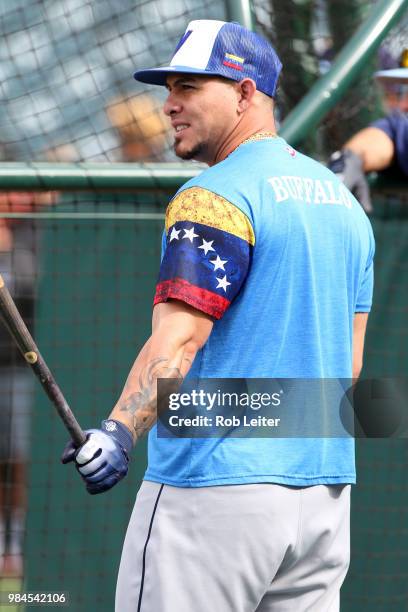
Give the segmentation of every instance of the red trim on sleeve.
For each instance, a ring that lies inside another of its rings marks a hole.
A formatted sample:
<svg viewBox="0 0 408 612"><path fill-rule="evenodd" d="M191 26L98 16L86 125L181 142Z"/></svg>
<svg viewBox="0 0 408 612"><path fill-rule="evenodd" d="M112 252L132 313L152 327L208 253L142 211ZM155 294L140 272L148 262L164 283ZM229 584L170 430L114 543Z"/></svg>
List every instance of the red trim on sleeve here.
<svg viewBox="0 0 408 612"><path fill-rule="evenodd" d="M220 319L228 308L230 304L229 300L210 291L191 284L185 280L180 278L176 278L158 283L154 299L154 305L167 301L172 298L180 300L209 315L216 319Z"/></svg>

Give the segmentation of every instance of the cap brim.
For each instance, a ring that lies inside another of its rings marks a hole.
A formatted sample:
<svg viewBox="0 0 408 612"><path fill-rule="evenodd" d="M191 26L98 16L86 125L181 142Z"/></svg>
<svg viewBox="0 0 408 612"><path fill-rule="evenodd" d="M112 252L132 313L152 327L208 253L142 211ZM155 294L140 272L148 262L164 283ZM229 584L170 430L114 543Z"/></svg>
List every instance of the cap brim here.
<svg viewBox="0 0 408 612"><path fill-rule="evenodd" d="M404 83L408 83L408 68L395 68L397 69L386 70L380 71L375 73L375 78L380 81L386 83L393 84Z"/></svg>
<svg viewBox="0 0 408 612"><path fill-rule="evenodd" d="M200 74L208 76L223 76L218 73L209 71L202 69L197 69L186 66L169 66L165 67L155 68L137 71L132 75L136 80L144 83L165 86L167 78L170 74L175 73L196 74Z"/></svg>

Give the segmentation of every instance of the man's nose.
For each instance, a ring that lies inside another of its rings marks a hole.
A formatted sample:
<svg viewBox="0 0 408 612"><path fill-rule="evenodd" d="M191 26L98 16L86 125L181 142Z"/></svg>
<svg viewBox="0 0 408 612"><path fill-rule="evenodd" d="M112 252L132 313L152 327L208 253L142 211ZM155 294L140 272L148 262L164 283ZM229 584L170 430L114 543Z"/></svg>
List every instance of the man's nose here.
<svg viewBox="0 0 408 612"><path fill-rule="evenodd" d="M170 93L165 101L163 108L164 112L167 116L170 116L175 113L179 113L181 110L181 106L180 102L176 99L176 96L172 93Z"/></svg>

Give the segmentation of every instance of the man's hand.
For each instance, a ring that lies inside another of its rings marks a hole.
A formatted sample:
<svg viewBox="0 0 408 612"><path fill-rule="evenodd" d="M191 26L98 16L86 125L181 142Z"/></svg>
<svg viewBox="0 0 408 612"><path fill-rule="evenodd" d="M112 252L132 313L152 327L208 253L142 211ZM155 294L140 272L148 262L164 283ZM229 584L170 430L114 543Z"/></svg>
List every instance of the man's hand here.
<svg viewBox="0 0 408 612"><path fill-rule="evenodd" d="M131 432L125 425L118 421L110 419L102 422L101 429L93 429L86 431L87 441L80 448L76 448L72 441L67 444L61 458L63 464L75 461L76 467L86 484L87 491L91 494L98 494L110 489L126 475L128 470L129 456L133 446L133 440Z"/></svg>
<svg viewBox="0 0 408 612"><path fill-rule="evenodd" d="M363 168L363 161L361 157L349 149L343 149L332 154L329 159L328 168L337 175L340 179L353 194L357 199L367 214L371 213L373 210L368 183Z"/></svg>

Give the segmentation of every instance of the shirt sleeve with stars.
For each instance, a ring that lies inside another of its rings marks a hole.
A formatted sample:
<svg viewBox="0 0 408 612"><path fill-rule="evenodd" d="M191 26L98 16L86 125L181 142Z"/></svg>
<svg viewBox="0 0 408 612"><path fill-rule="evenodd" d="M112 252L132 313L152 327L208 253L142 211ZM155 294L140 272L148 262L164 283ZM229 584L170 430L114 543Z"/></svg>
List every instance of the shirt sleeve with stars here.
<svg viewBox="0 0 408 612"><path fill-rule="evenodd" d="M179 193L171 202L166 213L166 241L154 301L154 305L172 299L178 299L217 319L221 318L239 292L247 276L255 240L254 232L249 218L238 208L222 197L200 187L191 187Z"/></svg>

